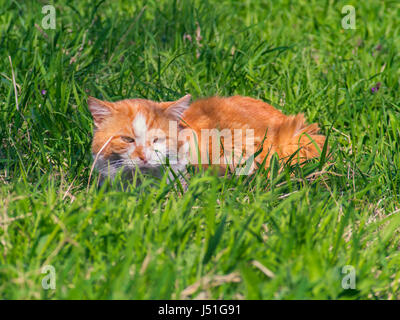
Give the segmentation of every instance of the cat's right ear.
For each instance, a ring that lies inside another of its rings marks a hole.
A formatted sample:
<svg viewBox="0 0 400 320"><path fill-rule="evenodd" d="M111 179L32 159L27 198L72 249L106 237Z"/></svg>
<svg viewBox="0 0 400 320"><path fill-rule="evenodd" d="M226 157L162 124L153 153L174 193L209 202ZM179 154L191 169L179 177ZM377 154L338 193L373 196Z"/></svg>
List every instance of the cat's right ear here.
<svg viewBox="0 0 400 320"><path fill-rule="evenodd" d="M88 106L93 118L94 122L96 128L98 128L103 121L112 114L112 110L110 104L104 101L97 99L93 97L88 97Z"/></svg>
<svg viewBox="0 0 400 320"><path fill-rule="evenodd" d="M191 95L188 94L176 101L172 102L163 103L165 109L165 113L169 116L175 119L180 119L185 110L189 108L191 99Z"/></svg>

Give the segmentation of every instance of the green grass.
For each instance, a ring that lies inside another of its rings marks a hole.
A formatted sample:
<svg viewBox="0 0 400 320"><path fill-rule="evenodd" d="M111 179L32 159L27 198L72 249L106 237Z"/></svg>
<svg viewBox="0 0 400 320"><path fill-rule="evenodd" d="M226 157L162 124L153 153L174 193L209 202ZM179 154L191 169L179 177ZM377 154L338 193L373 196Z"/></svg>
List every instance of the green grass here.
<svg viewBox="0 0 400 320"><path fill-rule="evenodd" d="M39 30L43 16L40 9L48 1L0 1L0 299L60 299L168 299L205 297L212 299L400 299L400 232L400 6L397 1L349 1L355 6L357 30L343 30L341 9L348 1L121 1L56 1L57 17L55 30ZM281 173L260 171L253 177L216 177L209 172L194 173L184 194L162 181L154 187L149 180L140 187L121 192L117 187L96 188L94 179L88 184L91 161L90 149L92 122L86 103L87 95L110 100L140 97L159 101L176 99L187 93L196 98L209 95L247 95L265 100L288 114L304 112L309 122L318 122L329 137L331 160L313 160L303 168L285 167ZM41 268L46 265L54 266L56 273L56 290L43 290ZM354 266L356 274L356 289L342 289L344 265ZM9 56L12 60L17 87L18 107L16 103ZM381 86L375 94L370 90L379 82Z"/></svg>

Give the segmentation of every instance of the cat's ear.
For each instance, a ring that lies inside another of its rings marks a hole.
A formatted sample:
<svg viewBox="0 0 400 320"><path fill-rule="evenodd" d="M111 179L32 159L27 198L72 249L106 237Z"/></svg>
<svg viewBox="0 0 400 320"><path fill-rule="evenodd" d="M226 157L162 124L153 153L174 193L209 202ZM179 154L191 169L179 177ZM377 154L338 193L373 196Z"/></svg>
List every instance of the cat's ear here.
<svg viewBox="0 0 400 320"><path fill-rule="evenodd" d="M189 108L191 99L191 95L188 94L176 101L167 103L164 104L164 111L167 115L168 116L173 118L177 120L180 119L184 111Z"/></svg>
<svg viewBox="0 0 400 320"><path fill-rule="evenodd" d="M93 97L88 97L88 106L93 118L94 122L96 128L98 128L102 122L103 121L112 114L112 109L110 105L111 104Z"/></svg>

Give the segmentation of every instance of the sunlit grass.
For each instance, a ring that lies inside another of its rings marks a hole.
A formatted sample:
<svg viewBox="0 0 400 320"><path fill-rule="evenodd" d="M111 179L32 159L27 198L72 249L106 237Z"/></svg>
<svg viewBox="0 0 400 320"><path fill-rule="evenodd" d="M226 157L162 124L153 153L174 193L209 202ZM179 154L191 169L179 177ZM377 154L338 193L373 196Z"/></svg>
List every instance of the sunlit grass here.
<svg viewBox="0 0 400 320"><path fill-rule="evenodd" d="M45 298L80 299L175 299L179 298L246 299L399 299L400 161L400 7L396 1L374 2L355 2L357 30L343 30L341 8L348 2L316 1L97 1L58 1L56 30L41 29L41 2L0 0L0 186L0 297L7 299ZM304 168L274 165L251 176L217 177L208 171L192 172L186 192L165 182L147 179L143 185L122 191L118 185L97 188L95 175L90 182L92 121L85 102L88 95L111 100L140 97L159 101L177 99L187 93L194 97L241 94L263 99L288 114L303 112L310 122L318 122L324 134L329 134L331 158L311 160ZM56 271L56 290L43 290L41 267L52 264ZM356 272L356 290L342 288L342 267L352 265ZM12 62L16 85L14 89L9 56ZM379 91L371 91L379 83Z"/></svg>

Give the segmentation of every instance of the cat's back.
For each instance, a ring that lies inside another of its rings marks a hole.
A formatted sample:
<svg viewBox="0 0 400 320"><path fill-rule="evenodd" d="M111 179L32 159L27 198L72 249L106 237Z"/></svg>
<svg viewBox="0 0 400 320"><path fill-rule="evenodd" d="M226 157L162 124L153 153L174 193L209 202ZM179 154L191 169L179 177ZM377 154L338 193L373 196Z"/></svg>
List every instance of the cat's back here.
<svg viewBox="0 0 400 320"><path fill-rule="evenodd" d="M200 99L193 102L185 112L183 116L184 121L192 128L220 128L218 129L231 128L250 127L254 128L261 127L265 128L282 122L286 116L281 112L265 102L249 97L242 96L222 97L213 97Z"/></svg>

